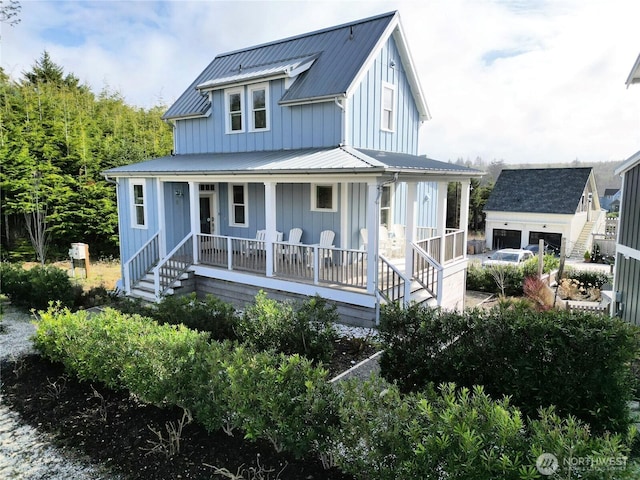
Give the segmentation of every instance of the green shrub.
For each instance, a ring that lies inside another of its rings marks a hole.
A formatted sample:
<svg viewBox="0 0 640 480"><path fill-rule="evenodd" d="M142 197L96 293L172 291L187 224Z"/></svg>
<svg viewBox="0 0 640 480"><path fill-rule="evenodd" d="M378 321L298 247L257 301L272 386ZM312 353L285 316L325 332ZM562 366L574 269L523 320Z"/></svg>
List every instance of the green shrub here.
<svg viewBox="0 0 640 480"><path fill-rule="evenodd" d="M51 309L41 314L34 341L36 348L49 359L63 363L67 371L82 380L102 382L110 388L128 390L144 401L160 405L178 405L191 411L194 418L211 431L221 427L230 432L236 427L244 430L246 438L270 440L277 449L288 451L299 457L309 453L326 441L327 433L335 418L334 390L327 381L327 371L313 366L310 361L297 356L274 355L268 352L255 353L243 347L236 348L230 343L208 342L208 334L196 332L181 325L160 325L146 318L109 309L92 316L84 311L72 313L67 309Z"/></svg>
<svg viewBox="0 0 640 480"><path fill-rule="evenodd" d="M507 479L518 480L543 478L536 469L536 459L543 453L553 453L561 463L553 478L633 478L632 466L626 463L606 477L602 469L576 474L576 457L619 461L627 458L631 436L593 436L587 426L573 418L561 419L551 409L541 411L538 419L526 423L519 409L511 405L508 397L495 401L479 386L472 388L458 388L453 384L442 384L436 393L433 389L402 396L396 386L372 376L368 381L352 380L338 384L340 423L332 429L329 449L325 456L341 469L359 479L373 479L388 480L402 478L439 480L444 478L467 479Z"/></svg>
<svg viewBox="0 0 640 480"><path fill-rule="evenodd" d="M415 400L413 396L401 394L398 388L379 377L373 375L366 381L352 378L337 384L339 423L331 428L330 443L324 446L322 458L326 462L330 459L332 465L336 465L343 471L363 479L394 480L398 478L421 478L419 477L402 477L399 473L403 461L413 456L413 449L408 440L407 433L416 416Z"/></svg>
<svg viewBox="0 0 640 480"><path fill-rule="evenodd" d="M445 312L414 306L406 310L390 305L383 310L380 331L385 350L381 360L382 374L390 381L397 381L402 391L415 391L430 383L454 382L462 386L483 385L488 393L496 396L509 395L526 416L535 417L540 406L555 405L560 415L573 415L590 424L595 431L624 431L629 423L627 401L631 399L633 385L629 363L638 353L640 346L639 329L616 319L586 314L574 314L564 311L537 312L524 308L495 308L490 311Z"/></svg>
<svg viewBox="0 0 640 480"><path fill-rule="evenodd" d="M251 353L240 347L225 361L225 371L229 379L229 389L223 394L230 411L234 413L239 426L245 433L245 439L267 438L278 452L285 450L300 458L314 450L316 445L325 442L329 428L335 421L335 405L333 388L327 382L328 371L313 366L310 361L299 356L274 355L266 352Z"/></svg>
<svg viewBox="0 0 640 480"><path fill-rule="evenodd" d="M325 362L329 360L334 350L334 343L337 338L334 322L338 319L335 307L330 305L323 299L316 296L301 304L296 304L287 301L281 302L268 298L261 290L255 298L255 302L247 308L236 330L239 339L257 350L273 350L286 354L300 354L310 359Z"/></svg>
<svg viewBox="0 0 640 480"><path fill-rule="evenodd" d="M234 306L211 295L206 295L203 299L198 299L195 293L182 296L170 296L164 297L157 307L153 317L158 323L181 324L195 330L209 332L214 340L232 340L236 339L235 328L238 321Z"/></svg>
<svg viewBox="0 0 640 480"><path fill-rule="evenodd" d="M54 266L35 266L27 270L18 264L0 263L1 292L9 296L13 304L22 307L37 309L46 309L50 302L59 302L64 306L73 306L76 293L65 271Z"/></svg>

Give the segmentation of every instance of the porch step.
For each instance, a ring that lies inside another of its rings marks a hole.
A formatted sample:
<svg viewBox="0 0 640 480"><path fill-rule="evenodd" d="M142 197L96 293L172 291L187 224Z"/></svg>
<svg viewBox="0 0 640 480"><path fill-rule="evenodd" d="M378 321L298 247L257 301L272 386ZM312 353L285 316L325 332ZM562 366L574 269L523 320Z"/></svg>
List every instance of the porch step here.
<svg viewBox="0 0 640 480"><path fill-rule="evenodd" d="M131 290L130 296L146 301L154 303L157 301L155 294L155 286L153 273L149 272L134 285ZM165 295L172 295L183 286L183 282L190 279L193 275L193 272L188 271L181 274L177 281L165 293Z"/></svg>

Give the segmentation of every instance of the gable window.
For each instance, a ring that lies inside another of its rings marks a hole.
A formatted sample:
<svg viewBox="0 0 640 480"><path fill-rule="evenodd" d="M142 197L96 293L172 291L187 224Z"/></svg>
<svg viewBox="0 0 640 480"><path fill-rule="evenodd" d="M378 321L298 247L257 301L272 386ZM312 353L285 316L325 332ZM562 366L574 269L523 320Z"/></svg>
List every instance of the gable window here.
<svg viewBox="0 0 640 480"><path fill-rule="evenodd" d="M312 184L311 189L311 211L326 211L333 212L337 211L337 189L335 184Z"/></svg>
<svg viewBox="0 0 640 480"><path fill-rule="evenodd" d="M229 189L229 220L230 226L236 226L247 227L247 184L230 184Z"/></svg>
<svg viewBox="0 0 640 480"><path fill-rule="evenodd" d="M251 113L251 131L268 130L269 128L269 117L268 113L269 97L268 84L263 83L250 86L248 90L248 95L250 103Z"/></svg>
<svg viewBox="0 0 640 480"><path fill-rule="evenodd" d="M382 106L381 129L387 131L394 131L395 101L395 86L387 83L383 83L382 90L382 100L381 104Z"/></svg>
<svg viewBox="0 0 640 480"><path fill-rule="evenodd" d="M243 132L243 89L241 88L227 90L225 93L226 105L226 127L227 133Z"/></svg>
<svg viewBox="0 0 640 480"><path fill-rule="evenodd" d="M146 190L144 181L140 180L135 181L131 181L131 212L132 228L147 228L147 213L145 204L146 198Z"/></svg>

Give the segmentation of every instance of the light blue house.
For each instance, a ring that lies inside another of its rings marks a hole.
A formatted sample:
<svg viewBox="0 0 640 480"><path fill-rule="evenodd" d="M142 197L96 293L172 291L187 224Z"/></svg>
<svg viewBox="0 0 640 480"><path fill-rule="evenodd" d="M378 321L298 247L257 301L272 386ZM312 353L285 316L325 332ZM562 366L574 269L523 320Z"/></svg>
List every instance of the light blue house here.
<svg viewBox="0 0 640 480"><path fill-rule="evenodd" d="M262 289L281 299L320 295L336 303L344 321L369 325L375 323L381 302L425 300L447 308L463 308L467 261L465 247L470 178L480 176L482 172L418 156L418 130L429 114L397 11L314 32L216 56L163 116L174 128L175 155L107 170L104 175L117 181L123 288L128 294L156 298L178 290L209 293L242 305ZM447 187L449 182L461 183L459 224L447 226Z"/></svg>

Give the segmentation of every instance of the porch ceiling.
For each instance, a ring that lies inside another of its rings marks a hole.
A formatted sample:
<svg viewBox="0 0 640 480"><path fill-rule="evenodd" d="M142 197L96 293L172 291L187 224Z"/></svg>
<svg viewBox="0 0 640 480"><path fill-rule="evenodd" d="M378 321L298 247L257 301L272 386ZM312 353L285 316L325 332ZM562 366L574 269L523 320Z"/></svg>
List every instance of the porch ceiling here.
<svg viewBox="0 0 640 480"><path fill-rule="evenodd" d="M343 146L334 148L226 153L213 153L166 156L142 162L114 168L103 172L107 177L172 176L187 176L202 175L211 176L228 175L239 176L301 174L381 174L397 173L413 175L421 175L473 177L481 176L482 172L462 166L434 160L421 156L379 151L357 149Z"/></svg>

